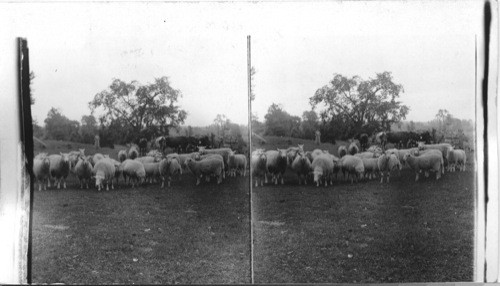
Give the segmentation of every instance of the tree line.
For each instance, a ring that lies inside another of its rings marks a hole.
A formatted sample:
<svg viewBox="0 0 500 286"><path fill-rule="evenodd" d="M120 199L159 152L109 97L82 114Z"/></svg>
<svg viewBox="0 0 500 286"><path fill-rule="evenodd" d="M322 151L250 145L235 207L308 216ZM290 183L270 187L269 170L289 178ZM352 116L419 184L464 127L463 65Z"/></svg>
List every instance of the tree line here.
<svg viewBox="0 0 500 286"><path fill-rule="evenodd" d="M404 91L403 85L395 83L390 72L377 73L375 77L365 80L358 76L348 77L338 74L334 74L333 79L327 84L319 88L309 99L311 109L303 112L301 117L292 115L285 111L282 105L274 103L269 107L262 122L252 115L252 128L255 133L265 135L283 136L310 139L314 139L316 130L320 131L322 141L335 143L335 140L344 140L355 138L364 133L370 135L382 131L408 131L412 132L423 131L428 131L432 133L436 142L448 137L459 136L467 136L471 141L473 134L473 126L472 121L462 120L455 118L445 109L439 110L434 120L424 123L406 122L405 120L411 108L401 103L398 98Z"/></svg>
<svg viewBox="0 0 500 286"><path fill-rule="evenodd" d="M96 94L89 104L90 114L82 116L80 121L68 119L59 108L50 108L42 128L37 122L33 122L34 136L43 139L62 140L93 144L95 135L99 135L101 146L114 147L114 144L124 145L128 143L138 143L142 137L149 141L159 136L167 136L172 132L177 136L193 137L207 135L211 138L213 144L218 146L228 144L242 150L246 145L240 126L232 122L222 114L218 114L213 123L207 126L202 130L190 126L184 127L182 125L189 114L178 105L178 99L183 96L180 91L172 87L167 76L155 79L153 83L143 85L136 81L126 82L114 78L108 88Z"/></svg>

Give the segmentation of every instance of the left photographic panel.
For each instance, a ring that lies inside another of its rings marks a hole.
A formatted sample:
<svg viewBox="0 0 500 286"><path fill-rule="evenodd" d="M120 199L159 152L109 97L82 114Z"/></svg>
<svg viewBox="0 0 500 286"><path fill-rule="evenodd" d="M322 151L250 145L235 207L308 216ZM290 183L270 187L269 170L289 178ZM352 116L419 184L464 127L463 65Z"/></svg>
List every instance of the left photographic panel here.
<svg viewBox="0 0 500 286"><path fill-rule="evenodd" d="M248 131L246 51L246 38L236 25L231 25L231 6L223 3L81 3L7 4L12 14L13 32L21 33L29 42L31 80L35 176L31 228L31 283L138 284L251 283L251 262L249 176L245 166L235 170L232 163L248 157ZM26 15L25 21L15 20L20 15Z"/></svg>

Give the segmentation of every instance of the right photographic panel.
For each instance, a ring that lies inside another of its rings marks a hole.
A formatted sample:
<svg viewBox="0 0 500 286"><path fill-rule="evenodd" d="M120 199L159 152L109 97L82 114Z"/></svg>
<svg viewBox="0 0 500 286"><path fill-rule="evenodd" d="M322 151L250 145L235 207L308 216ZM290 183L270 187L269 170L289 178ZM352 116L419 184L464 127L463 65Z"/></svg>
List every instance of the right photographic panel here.
<svg viewBox="0 0 500 286"><path fill-rule="evenodd" d="M253 279L254 283L389 283L474 281L475 270L476 220L478 213L478 187L477 138L482 136L482 107L478 105L477 69L478 53L484 53L479 44L483 4L475 2L389 2L258 3L256 7L263 17L251 39L251 172Z"/></svg>

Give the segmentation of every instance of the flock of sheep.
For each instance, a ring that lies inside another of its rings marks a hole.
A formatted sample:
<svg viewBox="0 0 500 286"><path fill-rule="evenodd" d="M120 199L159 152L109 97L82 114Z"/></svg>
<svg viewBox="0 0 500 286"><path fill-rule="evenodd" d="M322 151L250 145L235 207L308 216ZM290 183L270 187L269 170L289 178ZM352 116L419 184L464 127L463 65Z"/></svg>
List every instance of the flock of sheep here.
<svg viewBox="0 0 500 286"><path fill-rule="evenodd" d="M465 171L466 155L464 150L454 149L451 144L446 143L436 144L426 144L420 143L418 147L407 149L393 149L383 150L379 146L373 145L363 152L359 152L359 148L355 141L348 146L339 146L338 151L339 158L331 154L326 150L316 149L312 151L304 151L303 144L285 149L270 150L258 149L251 153L251 168L256 187L268 182L268 176L271 176L272 183L276 184L280 181L284 183L283 175L288 168L297 175L299 184L306 184L308 179L313 181L318 186L324 183L325 186L332 185L334 176L336 180L340 174L346 180L351 179L351 183L356 180L364 178L371 179L380 175L380 182L383 183L386 176L388 182L392 171L400 172L404 167L412 169L416 175L415 181L419 180L419 175L423 172L427 178L430 172L436 172L436 179L439 179L444 172L446 166L448 171L455 171L458 165L460 170Z"/></svg>
<svg viewBox="0 0 500 286"><path fill-rule="evenodd" d="M170 186L172 178L179 177L184 171L189 170L196 178L196 185L200 184L200 179L204 177L207 182L212 177L216 177L219 185L226 176L234 176L238 173L245 177L247 160L245 155L235 154L230 148L208 149L199 146L199 151L181 155L176 153L165 155L156 150L152 150L144 156L139 157L139 148L133 144L128 151L124 150L119 151L117 160L97 152L94 156L86 155L84 149L67 153L53 154L41 153L35 156L33 168L34 175L40 190L49 188L52 180L59 190L62 184L66 189L66 178L71 174L78 178L81 188L85 186L89 189L89 184L95 180L95 186L100 191L106 184L106 190L109 190L109 184L114 189L114 181L118 182L120 178L133 187L144 182L154 183L161 180L161 187L165 187L165 181Z"/></svg>
<svg viewBox="0 0 500 286"><path fill-rule="evenodd" d="M252 173L256 187L268 182L268 175L274 184L284 184L284 173L288 168L297 175L299 184L312 181L318 186L323 183L326 187L341 176L346 180L357 181L362 178L371 179L380 176L380 182L389 181L391 172L395 171L400 172L404 167L411 168L415 173L417 182L422 171L427 178L430 172L436 173L436 179L440 178L446 167L448 171L460 170L465 171L466 157L465 151L453 148L451 144L445 143L428 145L421 143L415 148L382 150L379 146L373 145L363 152L359 152L359 148L355 141L348 146L339 146L338 151L339 158L325 150L304 151L303 144L285 149L269 150L258 149L252 152L250 162ZM138 146L132 146L128 151L120 149L117 160L99 153L92 156L86 156L83 149L67 153L53 154L40 153L35 157L33 170L40 190L51 186L51 180L54 180L54 186L66 188L66 178L71 174L78 178L81 189L94 181L98 191L106 185L106 191L114 187L114 181L118 182L120 178L133 187L144 182L152 183L161 181L161 187L170 186L172 178L178 178L183 172L190 171L196 179L196 185L199 185L202 178L209 182L211 177L215 177L219 185L226 176L246 175L247 157L242 154L236 154L229 148L207 149L200 147L198 151L186 154L175 153L164 155L155 149L140 158Z"/></svg>

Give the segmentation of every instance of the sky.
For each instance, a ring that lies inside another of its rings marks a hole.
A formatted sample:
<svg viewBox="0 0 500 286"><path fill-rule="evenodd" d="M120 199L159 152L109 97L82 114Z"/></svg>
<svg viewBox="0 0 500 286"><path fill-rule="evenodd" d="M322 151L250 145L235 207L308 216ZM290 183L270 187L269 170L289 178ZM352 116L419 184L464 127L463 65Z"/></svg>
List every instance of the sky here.
<svg viewBox="0 0 500 286"><path fill-rule="evenodd" d="M183 93L178 104L189 113L184 125L204 126L212 123L217 114L224 114L233 122L246 125L248 118L247 79L247 35L251 35L252 64L257 72L254 78L256 99L252 105L252 110L262 121L271 103L280 103L289 114L301 116L304 110L310 110L309 99L317 89L325 85L338 73L349 77L357 75L367 79L379 72L391 71L396 83L403 84L404 92L399 99L411 108L406 120L423 121L432 120L439 109L446 109L457 118L473 119L475 115L474 58L475 35L481 28L481 3L470 1L409 2L381 1L360 2L346 1L314 2L266 2L148 3L144 2L106 3L89 2L67 3L0 3L0 22L3 32L1 37L23 36L27 38L30 51L30 65L36 76L33 85L33 91L36 102L32 107L33 116L41 124L52 106L58 108L70 119L79 121L83 115L89 115L88 103L99 92L106 89L114 78L129 81L136 80L144 84L151 83L157 77L168 76L172 86Z"/></svg>

